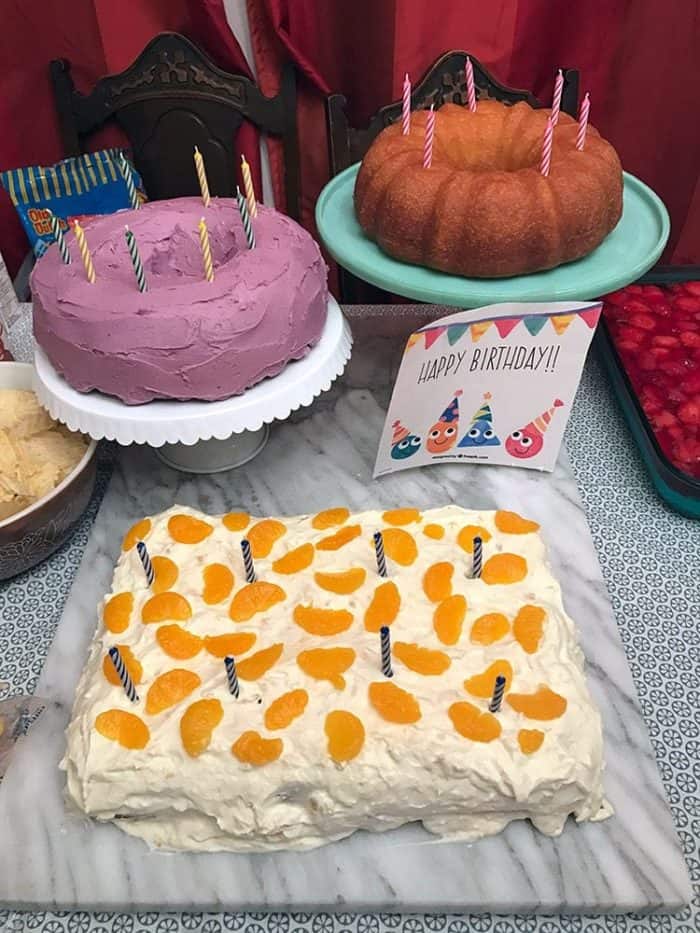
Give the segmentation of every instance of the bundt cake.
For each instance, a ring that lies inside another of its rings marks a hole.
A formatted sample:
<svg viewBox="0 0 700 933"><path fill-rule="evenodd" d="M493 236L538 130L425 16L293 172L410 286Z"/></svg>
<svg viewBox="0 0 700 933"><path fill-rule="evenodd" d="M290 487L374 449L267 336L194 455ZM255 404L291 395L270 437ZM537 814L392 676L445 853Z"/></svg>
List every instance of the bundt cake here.
<svg viewBox="0 0 700 933"><path fill-rule="evenodd" d="M426 111L412 112L410 132L404 136L399 122L382 130L367 152L357 177L354 195L356 215L365 233L391 256L406 262L471 277L506 277L552 268L589 254L616 227L622 212L622 169L614 148L589 124L584 149L576 150L577 122L562 112L554 132L552 159L548 178L540 173L542 143L550 109L534 109L522 101L512 106L491 100L481 100L475 113L455 104L444 104L436 113L432 166L425 170L422 166Z"/></svg>

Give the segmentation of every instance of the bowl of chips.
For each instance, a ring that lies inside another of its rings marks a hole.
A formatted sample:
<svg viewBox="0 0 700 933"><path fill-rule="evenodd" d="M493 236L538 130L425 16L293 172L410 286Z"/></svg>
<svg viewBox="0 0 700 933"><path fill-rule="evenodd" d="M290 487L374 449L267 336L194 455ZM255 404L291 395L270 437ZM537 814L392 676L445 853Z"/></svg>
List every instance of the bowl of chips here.
<svg viewBox="0 0 700 933"><path fill-rule="evenodd" d="M33 367L24 363L4 362L0 364L0 582L34 567L60 547L74 531L91 498L96 478L96 443L53 420L40 404L32 389Z"/></svg>

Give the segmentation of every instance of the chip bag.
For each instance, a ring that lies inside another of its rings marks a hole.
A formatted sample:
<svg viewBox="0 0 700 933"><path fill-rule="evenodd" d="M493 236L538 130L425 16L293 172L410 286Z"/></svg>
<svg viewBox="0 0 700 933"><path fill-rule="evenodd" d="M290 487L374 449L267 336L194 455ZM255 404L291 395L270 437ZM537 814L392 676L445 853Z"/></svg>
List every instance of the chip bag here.
<svg viewBox="0 0 700 933"><path fill-rule="evenodd" d="M118 147L69 158L50 166L33 166L0 172L0 179L16 208L35 254L39 257L54 240L51 227L51 214L60 219L64 228L72 219L98 214L109 214L132 206L126 180L120 166L119 155L127 155ZM141 188L141 178L127 158L127 169L130 173L140 202L146 199Z"/></svg>

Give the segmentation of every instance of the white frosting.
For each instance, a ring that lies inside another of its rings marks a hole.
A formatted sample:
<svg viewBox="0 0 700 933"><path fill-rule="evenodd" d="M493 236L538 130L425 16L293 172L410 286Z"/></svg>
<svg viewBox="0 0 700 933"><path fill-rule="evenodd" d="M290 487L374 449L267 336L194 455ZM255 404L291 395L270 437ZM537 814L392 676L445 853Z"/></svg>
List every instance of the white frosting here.
<svg viewBox="0 0 700 933"><path fill-rule="evenodd" d="M64 763L68 794L82 812L98 820L117 820L117 826L155 846L172 849L250 851L311 848L362 830L383 831L420 819L427 830L447 838L470 840L498 832L512 819L529 818L542 833L558 835L570 813L579 821L602 819L611 813L602 788L603 756L601 722L585 684L582 655L572 622L564 612L559 585L550 572L540 534L503 534L496 529L493 512L474 512L451 506L423 512L421 521L404 526L419 546L418 560L407 568L388 560L389 574L401 591L401 610L391 629L392 641L414 642L449 654L452 666L440 676L421 676L395 659L393 683L414 694L423 715L415 724L401 725L384 720L368 701L368 684L380 680L379 635L364 630L363 615L379 582L372 544L373 531L387 527L379 511L353 514L346 524L361 524L363 534L336 551L317 550L311 568L289 576L272 572L271 562L307 541L316 542L339 529L314 530L309 516L281 519L289 530L256 565L259 579L280 584L288 599L240 624L230 621L228 599L213 607L202 600L202 568L212 562L226 563L235 573L235 593L245 582L240 542L246 531L231 532L216 518L179 506L154 518L145 540L151 555L169 556L181 570L174 589L190 601L194 617L178 624L201 636L245 631L257 633L257 642L242 658L276 642L284 642L283 657L257 682L242 682L238 701L229 694L223 661L203 651L190 660L177 661L163 653L156 639L157 625L141 623L141 608L150 595L135 547L122 554L115 570L111 594L132 591L135 605L127 631L114 635L99 624L77 692ZM541 683L567 699L566 713L550 722L528 719L504 702L498 716L503 733L489 744L468 740L456 732L447 711L456 701L467 701L486 711L489 702L466 693L464 679L484 671L496 659L508 659L514 671L511 692L533 693ZM423 573L432 563L448 560L454 564L453 592L465 595L469 607L460 639L454 647L440 643L432 626L434 607L422 590ZM528 575L517 584L493 585L469 577L472 558L455 543L459 530L466 524L484 525L493 536L484 546L484 560L501 551L520 554L527 559ZM528 655L511 634L488 647L470 642L470 626L482 614L501 611L511 621L525 603L540 605L548 613L538 651ZM219 698L225 713L206 751L194 759L184 750L178 725L185 708L199 698ZM304 674L295 661L300 650L336 646L352 647L358 653L343 690ZM327 713L338 708L356 714L365 726L365 743L358 757L340 766L329 757L324 725ZM177 666L197 672L202 685L184 701L153 717L145 713L146 690L157 676ZM150 729L150 741L143 750L128 750L102 736L94 727L98 713L119 708L139 715ZM102 672L103 657L112 644L128 645L144 668L139 703L131 704L122 689L109 683ZM291 619L294 606L313 603L316 608L349 608L355 616L351 629L331 637L310 636ZM241 763L231 752L231 744L247 729L284 740L282 757L262 767ZM285 730L266 731L263 714L274 698L299 687L310 694L306 711ZM213 523L214 532L198 545L175 543L168 532L168 519L175 513L187 513ZM366 567L366 582L350 596L335 595L316 586L314 572L347 570L351 567ZM539 729L546 735L539 751L525 756L516 740L519 729ZM447 533L439 541L421 532L427 523L441 524Z"/></svg>

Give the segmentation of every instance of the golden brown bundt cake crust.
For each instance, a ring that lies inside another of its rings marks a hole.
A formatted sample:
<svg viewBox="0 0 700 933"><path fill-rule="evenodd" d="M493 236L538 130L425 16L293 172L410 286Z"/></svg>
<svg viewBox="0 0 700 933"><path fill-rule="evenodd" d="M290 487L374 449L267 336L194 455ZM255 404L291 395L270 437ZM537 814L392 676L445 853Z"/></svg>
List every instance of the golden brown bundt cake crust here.
<svg viewBox="0 0 700 933"><path fill-rule="evenodd" d="M575 149L577 122L563 112L555 129L550 174L545 179L539 171L543 137L550 109L534 109L522 101L510 107L496 101L482 100L475 114L455 104L444 104L436 114L432 168L422 169L426 111L412 112L410 134L402 136L400 122L381 131L366 154L357 177L354 195L356 214L364 232L388 254L403 261L461 275L476 277L503 277L545 270L584 256L598 246L618 223L622 209L622 169L614 148L589 124L583 152Z"/></svg>

